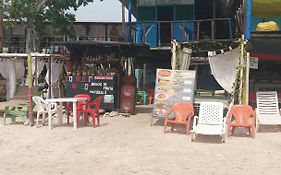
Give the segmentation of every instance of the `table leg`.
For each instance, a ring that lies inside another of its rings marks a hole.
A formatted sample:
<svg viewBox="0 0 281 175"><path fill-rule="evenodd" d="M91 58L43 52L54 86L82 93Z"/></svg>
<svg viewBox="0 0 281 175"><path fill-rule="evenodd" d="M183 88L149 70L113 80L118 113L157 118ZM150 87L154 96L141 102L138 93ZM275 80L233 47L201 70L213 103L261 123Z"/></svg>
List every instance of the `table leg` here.
<svg viewBox="0 0 281 175"><path fill-rule="evenodd" d="M52 104L48 103L48 123L49 129L52 129L51 123L52 121L52 116L51 109L51 105Z"/></svg>
<svg viewBox="0 0 281 175"><path fill-rule="evenodd" d="M62 112L63 107L62 102L59 102L59 108L58 121L58 125L62 125L63 121L63 110Z"/></svg>
<svg viewBox="0 0 281 175"><path fill-rule="evenodd" d="M77 129L77 113L76 106L76 102L73 102L73 119L74 129Z"/></svg>

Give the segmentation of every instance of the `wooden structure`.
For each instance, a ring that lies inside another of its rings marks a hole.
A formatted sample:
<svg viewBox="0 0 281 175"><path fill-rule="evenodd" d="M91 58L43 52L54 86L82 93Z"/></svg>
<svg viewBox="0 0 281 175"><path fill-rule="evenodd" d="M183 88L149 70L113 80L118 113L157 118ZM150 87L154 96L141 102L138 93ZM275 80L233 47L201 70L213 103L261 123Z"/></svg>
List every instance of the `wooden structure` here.
<svg viewBox="0 0 281 175"><path fill-rule="evenodd" d="M32 87L33 83L32 66L32 58L42 58L47 59L47 60L49 64L49 82L51 82L51 64L52 60L56 58L64 59L66 58L62 55L58 54L53 54L37 53L33 53L29 54L25 53L0 53L0 58L8 59L19 58L23 58L27 59L28 71L28 81L29 79L28 85L27 100L29 104L32 104ZM33 125L34 120L33 119L32 105L29 105L28 114L30 125ZM49 94L51 94L50 89L52 88L49 88ZM37 68L35 66L35 73ZM51 85L52 87L52 84Z"/></svg>
<svg viewBox="0 0 281 175"><path fill-rule="evenodd" d="M203 1L187 0L168 0L164 1L148 0L142 0L138 1L134 0L120 0L129 10L127 27L126 34L127 41L134 41L137 43L145 43L149 44L151 48L162 48L166 46L169 46L172 40L176 40L180 42L203 39L207 37L214 40L216 37L216 24L226 22L228 26L228 38L225 39L233 38L232 33L231 18L216 17L216 10L217 0L205 2L205 6L211 6L207 11L212 11L207 18L201 18L196 15L200 12L195 12L201 10L206 12L205 9L199 9L202 7L197 4ZM136 17L137 21L136 23L131 23L131 18L132 14ZM210 32L204 34L203 31L207 28L211 28ZM132 35L136 38L131 38Z"/></svg>

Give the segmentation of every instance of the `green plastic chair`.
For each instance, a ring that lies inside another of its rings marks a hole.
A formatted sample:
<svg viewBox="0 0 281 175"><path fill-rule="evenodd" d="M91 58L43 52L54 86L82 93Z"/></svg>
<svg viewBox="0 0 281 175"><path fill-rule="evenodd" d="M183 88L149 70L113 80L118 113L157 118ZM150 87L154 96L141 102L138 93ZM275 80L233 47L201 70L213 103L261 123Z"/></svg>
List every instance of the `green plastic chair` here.
<svg viewBox="0 0 281 175"><path fill-rule="evenodd" d="M137 102L141 104L146 105L147 100L147 96L146 91L138 91L137 94Z"/></svg>
<svg viewBox="0 0 281 175"><path fill-rule="evenodd" d="M24 125L28 125L29 124L28 117L28 105L26 104L18 104L12 107L10 106L6 106L5 108L5 111L3 119L4 121L4 126L6 123L6 118L11 118L12 122L14 123L17 117L19 117L24 124Z"/></svg>

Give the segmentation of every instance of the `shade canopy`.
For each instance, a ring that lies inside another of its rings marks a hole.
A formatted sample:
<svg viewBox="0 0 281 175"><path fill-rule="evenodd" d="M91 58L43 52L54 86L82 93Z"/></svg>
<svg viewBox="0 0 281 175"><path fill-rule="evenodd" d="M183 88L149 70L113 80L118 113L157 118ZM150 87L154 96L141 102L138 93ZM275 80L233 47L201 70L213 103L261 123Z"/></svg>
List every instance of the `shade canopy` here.
<svg viewBox="0 0 281 175"><path fill-rule="evenodd" d="M255 16L267 18L265 17L281 17L281 0L253 0L253 15Z"/></svg>
<svg viewBox="0 0 281 175"><path fill-rule="evenodd" d="M115 53L115 54L120 56L120 58L123 57L132 57L136 58L140 57L144 57L150 54L148 45L144 44L127 43L111 41L98 41L86 40L83 40L79 41L75 41L57 42L53 42L52 45L61 45L66 46L67 50L69 51L71 55L75 55L77 57L92 56L108 54Z"/></svg>

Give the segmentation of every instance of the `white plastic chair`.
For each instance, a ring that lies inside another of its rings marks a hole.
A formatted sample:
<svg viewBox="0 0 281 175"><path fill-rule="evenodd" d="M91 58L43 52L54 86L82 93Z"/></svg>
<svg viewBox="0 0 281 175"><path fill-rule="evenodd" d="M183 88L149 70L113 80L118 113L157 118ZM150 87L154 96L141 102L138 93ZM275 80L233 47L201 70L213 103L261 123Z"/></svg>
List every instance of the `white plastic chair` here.
<svg viewBox="0 0 281 175"><path fill-rule="evenodd" d="M32 98L36 105L37 113L36 127L38 127L39 119L39 118L41 114L43 119L42 123L44 124L45 119L45 115L49 116L48 115L48 113L49 107L48 109L48 104L42 97L38 96L33 96ZM57 104L55 103L51 103L52 107L51 112L52 114L57 112Z"/></svg>
<svg viewBox="0 0 281 175"><path fill-rule="evenodd" d="M223 116L223 112L224 106L223 108L223 103L219 102L201 102L200 105L199 113L199 117L197 116L194 117L193 126L193 128L191 132L191 141L195 141L197 134L204 135L220 135L222 138L222 142L225 142L226 124L226 120Z"/></svg>
<svg viewBox="0 0 281 175"><path fill-rule="evenodd" d="M280 125L281 123L281 118L279 109L277 92L275 91L266 91L268 92L263 91L259 91L256 93L257 99L257 103L256 116L258 124L265 125Z"/></svg>

